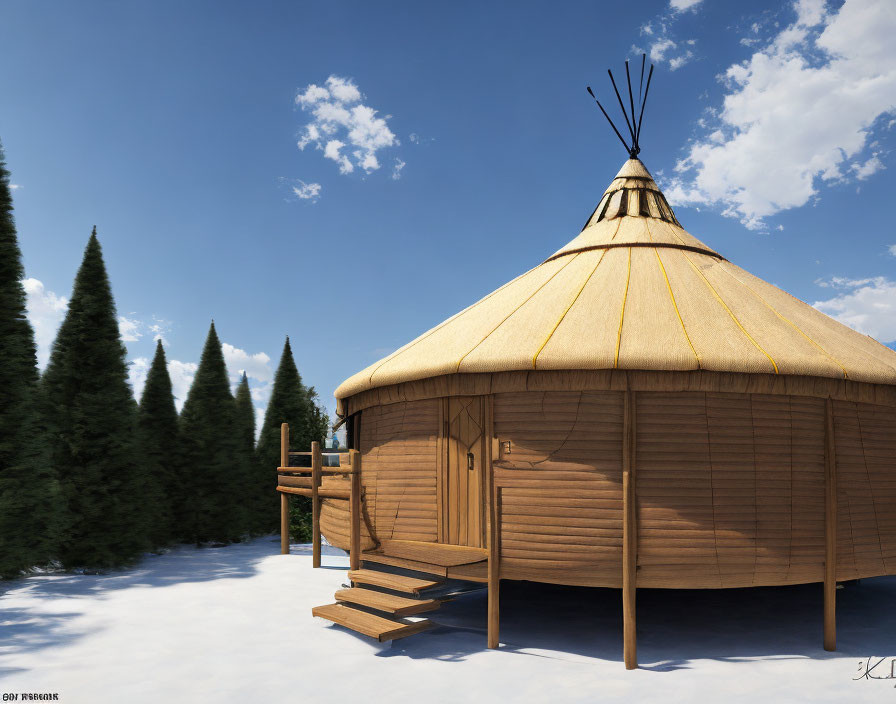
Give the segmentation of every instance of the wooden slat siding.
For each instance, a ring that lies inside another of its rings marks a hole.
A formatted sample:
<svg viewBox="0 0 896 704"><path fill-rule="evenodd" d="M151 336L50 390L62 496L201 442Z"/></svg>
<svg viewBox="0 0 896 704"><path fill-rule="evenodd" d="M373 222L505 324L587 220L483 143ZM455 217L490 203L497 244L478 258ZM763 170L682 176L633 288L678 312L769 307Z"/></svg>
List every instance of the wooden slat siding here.
<svg viewBox="0 0 896 704"><path fill-rule="evenodd" d="M350 523L349 500L321 499L320 525L321 533L331 545L347 551L350 549ZM372 549L377 545L372 538L366 521L361 521L361 551Z"/></svg>
<svg viewBox="0 0 896 704"><path fill-rule="evenodd" d="M671 581L677 586L695 576L716 587L723 586L719 567L714 525L713 493L706 399L704 393L687 393L677 394L638 392L636 396L636 449L638 465L639 534L639 585L643 587L666 586ZM688 538L676 537L679 529L688 529Z"/></svg>
<svg viewBox="0 0 896 704"><path fill-rule="evenodd" d="M360 431L360 449L363 455L362 482L366 492L366 508L377 537L435 542L438 537L437 514L437 482L439 401L425 400L371 408L364 411Z"/></svg>
<svg viewBox="0 0 896 704"><path fill-rule="evenodd" d="M825 399L802 397L791 397L792 453L792 503L791 568L788 575L787 583L819 582L823 580L825 555Z"/></svg>
<svg viewBox="0 0 896 704"><path fill-rule="evenodd" d="M633 392L628 390L624 392L623 427L623 463L622 467L623 511L622 597L623 605L623 655L626 669L637 668L636 607L638 531L637 522L637 462L635 442L636 430L636 423Z"/></svg>
<svg viewBox="0 0 896 704"><path fill-rule="evenodd" d="M792 436L790 398L785 396L753 394L751 400L753 427L756 492L757 548L755 580L756 584L774 584L786 582L790 570L792 525L791 507L793 500L792 471L793 467L791 442Z"/></svg>
<svg viewBox="0 0 896 704"><path fill-rule="evenodd" d="M836 594L838 511L838 490L835 425L833 403L830 398L825 401L825 430L824 434L825 446L825 563L823 589L823 646L826 651L836 651Z"/></svg>
<svg viewBox="0 0 896 704"><path fill-rule="evenodd" d="M896 414L890 409L844 401L835 401L833 405L835 433L838 498L838 561L837 580L854 579L896 572L896 477Z"/></svg>
<svg viewBox="0 0 896 704"><path fill-rule="evenodd" d="M638 491L640 510L639 557L639 586L690 588L729 587L821 581L824 563L824 403L822 399L692 392L674 394L638 392Z"/></svg>
<svg viewBox="0 0 896 704"><path fill-rule="evenodd" d="M896 409L862 403L858 403L857 407L862 433L862 438L866 464L873 488L873 506L878 527L882 562L885 571L877 574L896 574Z"/></svg>
<svg viewBox="0 0 896 704"><path fill-rule="evenodd" d="M754 443L751 400L749 396L706 393L706 416L708 429L714 515L714 537L722 587L739 586L748 580L751 584L756 571L758 547L758 532Z"/></svg>
<svg viewBox="0 0 896 704"><path fill-rule="evenodd" d="M500 567L502 579L529 579L560 583L621 585L622 533L622 451L623 395L618 392L501 393L494 397L494 432L499 444L499 454L493 459L495 483L503 487L500 532ZM503 442L511 441L511 454L504 452Z"/></svg>

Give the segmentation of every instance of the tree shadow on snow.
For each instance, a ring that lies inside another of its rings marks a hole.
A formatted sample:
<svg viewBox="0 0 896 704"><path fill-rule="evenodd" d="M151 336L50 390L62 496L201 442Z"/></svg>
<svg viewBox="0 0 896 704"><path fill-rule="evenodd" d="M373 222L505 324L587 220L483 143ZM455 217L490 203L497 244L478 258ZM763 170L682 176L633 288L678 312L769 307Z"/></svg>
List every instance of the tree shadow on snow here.
<svg viewBox="0 0 896 704"><path fill-rule="evenodd" d="M89 633L73 629L72 622L83 614L70 608L76 602L67 602L69 610L51 613L37 608L19 608L5 605L19 598L41 605L56 599L100 598L109 591L134 587L155 588L190 582L203 582L220 579L249 578L256 574L256 563L279 552L279 538L263 537L252 541L224 546L200 548L181 546L160 554L148 554L133 567L96 574L65 572L39 574L0 583L0 656L16 655L49 647L70 644ZM21 671L21 668L0 666L0 677Z"/></svg>
<svg viewBox="0 0 896 704"><path fill-rule="evenodd" d="M638 589L637 604L638 655L641 669L661 672L693 667L694 660L736 661L759 657L779 659L826 658L889 656L896 654L896 577L880 577L847 584L837 591L838 631L837 652L828 653L822 649L822 584L711 590ZM501 589L501 652L567 660L590 658L613 661L622 661L621 589L571 587L525 582L503 582ZM446 603L429 617L439 625L426 633L396 641L378 656L459 660L486 649L487 594L480 590Z"/></svg>

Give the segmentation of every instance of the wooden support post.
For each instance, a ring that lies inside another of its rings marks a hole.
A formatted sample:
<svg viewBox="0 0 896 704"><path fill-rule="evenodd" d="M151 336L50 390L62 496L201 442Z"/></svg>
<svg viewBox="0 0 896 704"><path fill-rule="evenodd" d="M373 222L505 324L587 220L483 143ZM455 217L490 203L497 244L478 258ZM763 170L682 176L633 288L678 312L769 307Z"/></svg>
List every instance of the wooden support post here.
<svg viewBox="0 0 896 704"><path fill-rule="evenodd" d="M824 627L823 644L826 651L836 650L836 582L837 546L837 492L836 449L834 432L833 401L829 397L826 401L825 436L825 558L824 581Z"/></svg>
<svg viewBox="0 0 896 704"><path fill-rule="evenodd" d="M289 554L290 550L289 525L289 495L282 493L280 495L280 512L281 554ZM281 430L280 459L280 467L286 467L289 465L289 427L287 423L281 423Z"/></svg>
<svg viewBox="0 0 896 704"><path fill-rule="evenodd" d="M356 570L360 569L360 554L361 532L360 528L361 516L361 455L356 449L350 451L352 473L351 474L350 513L350 570Z"/></svg>
<svg viewBox="0 0 896 704"><path fill-rule="evenodd" d="M626 389L624 399L623 440L623 472L622 481L623 503L622 583L624 662L626 669L637 669L636 617L637 547L635 443L635 418L634 393Z"/></svg>
<svg viewBox="0 0 896 704"><path fill-rule="evenodd" d="M499 612L500 568L500 530L502 493L501 488L494 485L493 471L492 469L489 532L488 586L487 646L494 649L499 647Z"/></svg>
<svg viewBox="0 0 896 704"><path fill-rule="evenodd" d="M319 568L321 564L320 510L321 506L320 499L318 492L321 482L322 455L319 442L313 441L311 448L312 473L311 492L312 514L312 564L313 568Z"/></svg>

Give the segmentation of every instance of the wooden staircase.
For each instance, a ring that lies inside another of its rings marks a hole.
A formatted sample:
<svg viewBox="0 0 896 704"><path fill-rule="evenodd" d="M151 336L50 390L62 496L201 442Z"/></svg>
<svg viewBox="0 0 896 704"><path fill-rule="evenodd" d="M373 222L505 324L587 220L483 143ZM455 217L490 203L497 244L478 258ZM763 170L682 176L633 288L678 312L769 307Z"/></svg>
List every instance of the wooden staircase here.
<svg viewBox="0 0 896 704"><path fill-rule="evenodd" d="M311 452L289 452L289 427L284 423L281 427L281 453L277 489L281 497L281 553L289 554L289 495L310 496L312 505L312 567L321 567L320 508L322 499L341 499L349 502L349 530L350 586L336 591L334 603L313 607L311 614L383 642L410 636L432 627L434 623L417 615L438 609L446 601L483 583L489 583L490 619L497 602L492 596L493 570L489 570L495 556L484 548L430 542L390 539L377 540L375 548L361 552L362 503L361 458L357 449L346 453L325 453L339 455L339 467L323 467L323 453L318 442L313 442ZM310 456L311 468L290 466L291 456ZM489 626L489 647L497 646L497 630ZM327 486L322 483L324 476L343 479Z"/></svg>
<svg viewBox="0 0 896 704"><path fill-rule="evenodd" d="M351 570L347 573L353 585L335 592L336 603L314 607L312 611L313 616L322 618L383 642L416 634L433 626L433 622L427 619L409 620L406 617L439 609L444 599L427 597L426 591L437 589L443 585L443 579L436 576L381 571L374 568Z"/></svg>

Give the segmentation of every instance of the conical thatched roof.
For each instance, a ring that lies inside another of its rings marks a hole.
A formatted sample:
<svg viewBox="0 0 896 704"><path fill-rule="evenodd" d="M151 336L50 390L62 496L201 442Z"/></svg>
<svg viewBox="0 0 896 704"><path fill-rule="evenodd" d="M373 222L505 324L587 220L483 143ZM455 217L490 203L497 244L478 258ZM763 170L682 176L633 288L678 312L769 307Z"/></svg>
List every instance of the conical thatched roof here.
<svg viewBox="0 0 896 704"><path fill-rule="evenodd" d="M378 362L348 379L335 392L340 399L377 387L449 374L522 370L699 370L820 377L896 385L896 352L838 322L731 263L683 229L644 165L637 159L629 159L618 172L580 235L543 262Z"/></svg>

